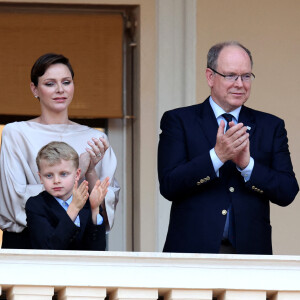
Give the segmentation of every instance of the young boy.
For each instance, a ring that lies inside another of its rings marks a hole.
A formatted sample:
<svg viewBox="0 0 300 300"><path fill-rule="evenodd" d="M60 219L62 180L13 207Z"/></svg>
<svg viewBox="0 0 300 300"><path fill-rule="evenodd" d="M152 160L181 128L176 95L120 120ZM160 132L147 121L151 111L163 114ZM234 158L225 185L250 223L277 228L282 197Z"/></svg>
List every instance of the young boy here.
<svg viewBox="0 0 300 300"><path fill-rule="evenodd" d="M41 148L36 159L40 180L46 190L37 195L29 198L25 206L27 218L27 224L29 231L31 244L33 249L76 250L105 250L106 245L105 232L105 226L99 208L106 195L110 179L106 178L102 183L98 179L89 196L88 189L88 181L83 181L78 188L78 181L80 176L79 159L77 152L70 146L63 142L52 142Z"/></svg>

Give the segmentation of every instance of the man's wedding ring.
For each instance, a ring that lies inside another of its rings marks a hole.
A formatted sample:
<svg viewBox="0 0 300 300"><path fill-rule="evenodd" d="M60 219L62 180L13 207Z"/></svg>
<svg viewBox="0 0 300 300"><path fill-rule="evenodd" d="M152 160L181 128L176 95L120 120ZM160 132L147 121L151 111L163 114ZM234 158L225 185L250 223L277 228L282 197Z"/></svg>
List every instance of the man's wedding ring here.
<svg viewBox="0 0 300 300"><path fill-rule="evenodd" d="M95 156L100 157L101 157L101 153L99 153Z"/></svg>

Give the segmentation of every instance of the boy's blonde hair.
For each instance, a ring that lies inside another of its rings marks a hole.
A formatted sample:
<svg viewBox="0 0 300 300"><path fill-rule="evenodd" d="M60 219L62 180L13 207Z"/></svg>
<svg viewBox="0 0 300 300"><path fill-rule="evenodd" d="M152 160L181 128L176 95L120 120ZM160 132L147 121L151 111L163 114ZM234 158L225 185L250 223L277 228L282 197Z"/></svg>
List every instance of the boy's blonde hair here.
<svg viewBox="0 0 300 300"><path fill-rule="evenodd" d="M74 148L64 142L53 141L42 147L39 151L36 158L36 162L38 167L39 172L40 170L40 164L41 160L45 160L50 165L54 165L61 162L61 160L72 161L76 170L79 166L79 157L77 153L74 149Z"/></svg>

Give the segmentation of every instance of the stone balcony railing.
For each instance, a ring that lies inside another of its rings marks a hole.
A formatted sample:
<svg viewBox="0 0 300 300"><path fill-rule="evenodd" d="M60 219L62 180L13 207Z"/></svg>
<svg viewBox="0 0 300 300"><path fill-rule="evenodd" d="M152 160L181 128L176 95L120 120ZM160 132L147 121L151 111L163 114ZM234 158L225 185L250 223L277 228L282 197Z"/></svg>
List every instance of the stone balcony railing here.
<svg viewBox="0 0 300 300"><path fill-rule="evenodd" d="M0 255L0 299L17 300L36 300L40 299L75 300L107 299L112 300L147 299L176 300L182 299L213 300L300 300L300 256L263 256L241 255L177 254L114 252L92 252L33 250L9 250L1 249Z"/></svg>

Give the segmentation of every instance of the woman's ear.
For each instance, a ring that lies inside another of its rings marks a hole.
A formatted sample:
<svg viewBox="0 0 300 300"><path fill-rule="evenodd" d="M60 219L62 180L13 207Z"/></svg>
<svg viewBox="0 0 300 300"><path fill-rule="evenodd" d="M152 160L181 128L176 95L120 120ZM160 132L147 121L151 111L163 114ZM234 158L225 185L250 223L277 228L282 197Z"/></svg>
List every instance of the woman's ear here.
<svg viewBox="0 0 300 300"><path fill-rule="evenodd" d="M35 98L38 98L39 97L38 93L37 88L32 81L30 84L30 88Z"/></svg>

